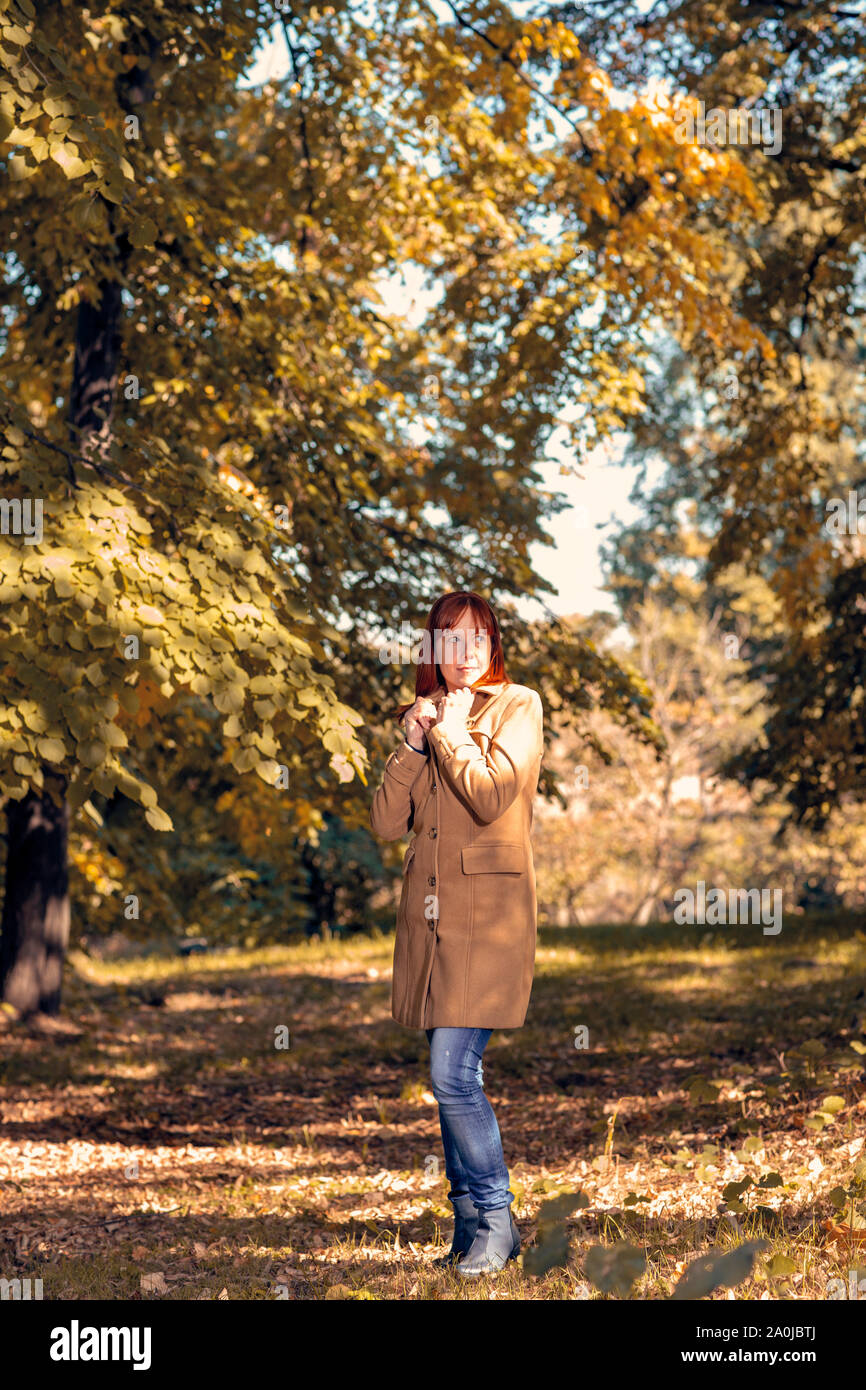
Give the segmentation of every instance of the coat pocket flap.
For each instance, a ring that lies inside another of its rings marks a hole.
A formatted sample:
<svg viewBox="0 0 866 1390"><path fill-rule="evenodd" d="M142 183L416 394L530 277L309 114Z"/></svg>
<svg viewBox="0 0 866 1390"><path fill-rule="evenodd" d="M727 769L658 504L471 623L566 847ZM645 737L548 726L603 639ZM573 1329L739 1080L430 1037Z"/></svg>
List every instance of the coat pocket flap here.
<svg viewBox="0 0 866 1390"><path fill-rule="evenodd" d="M413 840L407 848L403 858L402 871L404 875L415 853L416 847L414 838Z"/></svg>
<svg viewBox="0 0 866 1390"><path fill-rule="evenodd" d="M476 873L523 873L526 869L526 849L521 843L491 843L463 848L461 852L463 873L467 874Z"/></svg>

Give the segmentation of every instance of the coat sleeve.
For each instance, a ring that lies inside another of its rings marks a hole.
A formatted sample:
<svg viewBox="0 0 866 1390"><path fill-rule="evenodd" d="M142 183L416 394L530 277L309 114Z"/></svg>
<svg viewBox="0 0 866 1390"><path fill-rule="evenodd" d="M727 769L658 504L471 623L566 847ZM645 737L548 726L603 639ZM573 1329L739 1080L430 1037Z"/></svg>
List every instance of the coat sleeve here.
<svg viewBox="0 0 866 1390"><path fill-rule="evenodd" d="M404 742L387 760L382 781L374 794L369 816L370 824L374 834L386 840L396 840L408 834L412 828L414 809L411 796L411 789L427 762L429 754L415 751Z"/></svg>
<svg viewBox="0 0 866 1390"><path fill-rule="evenodd" d="M468 729L464 735L453 738L438 725L431 726L427 735L435 748L443 776L482 821L489 823L502 815L515 799L543 750L543 710L538 693L529 689L510 704L490 743L486 756L474 741Z"/></svg>

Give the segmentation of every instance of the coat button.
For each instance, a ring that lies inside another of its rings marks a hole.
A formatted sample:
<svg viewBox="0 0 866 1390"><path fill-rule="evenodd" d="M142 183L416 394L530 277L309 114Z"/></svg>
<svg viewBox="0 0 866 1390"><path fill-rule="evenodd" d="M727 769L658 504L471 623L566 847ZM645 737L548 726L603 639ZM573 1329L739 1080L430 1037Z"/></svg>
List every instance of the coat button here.
<svg viewBox="0 0 866 1390"><path fill-rule="evenodd" d="M432 785L432 791L434 794L437 790L437 783L436 785L435 782Z"/></svg>
<svg viewBox="0 0 866 1390"><path fill-rule="evenodd" d="M429 837L432 839L438 838L437 837L438 832L436 828L432 828L429 832Z"/></svg>
<svg viewBox="0 0 866 1390"><path fill-rule="evenodd" d="M435 876L428 876L428 884L431 886L435 886L436 880Z"/></svg>

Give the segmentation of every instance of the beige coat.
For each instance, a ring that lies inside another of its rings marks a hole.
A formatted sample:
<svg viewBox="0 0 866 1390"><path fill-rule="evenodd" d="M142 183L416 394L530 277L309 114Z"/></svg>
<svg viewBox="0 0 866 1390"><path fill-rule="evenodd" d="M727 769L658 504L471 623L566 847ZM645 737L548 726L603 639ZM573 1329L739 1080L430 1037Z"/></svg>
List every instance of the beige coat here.
<svg viewBox="0 0 866 1390"><path fill-rule="evenodd" d="M414 1028L452 1027L517 1028L524 1024L532 984L536 935L535 875L530 839L531 814L543 750L542 703L537 692L518 684L483 686L476 691L464 736L453 739L437 725L429 729L427 754L416 752L404 743L390 756L371 807L370 824L376 836L392 841L415 831L404 857L402 890L397 918L391 1002L394 1020ZM428 697L438 705L446 693L440 687Z"/></svg>

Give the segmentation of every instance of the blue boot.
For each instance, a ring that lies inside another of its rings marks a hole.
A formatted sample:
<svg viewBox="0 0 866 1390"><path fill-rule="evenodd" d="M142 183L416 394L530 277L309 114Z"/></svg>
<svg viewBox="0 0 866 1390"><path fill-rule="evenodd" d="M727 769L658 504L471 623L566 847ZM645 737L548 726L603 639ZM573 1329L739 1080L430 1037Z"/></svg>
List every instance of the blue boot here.
<svg viewBox="0 0 866 1390"><path fill-rule="evenodd" d="M455 1212L455 1225L451 1249L448 1254L434 1261L434 1267L445 1268L451 1266L467 1254L475 1237L479 1221L479 1212L469 1194L450 1199Z"/></svg>
<svg viewBox="0 0 866 1390"><path fill-rule="evenodd" d="M521 1247L520 1235L509 1206L491 1209L479 1208L479 1221L476 1236L466 1256L457 1266L457 1271L462 1277L473 1278L485 1274L497 1274L508 1261L517 1257Z"/></svg>

